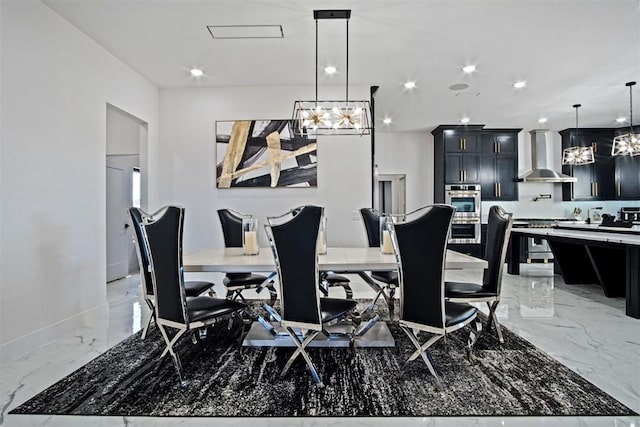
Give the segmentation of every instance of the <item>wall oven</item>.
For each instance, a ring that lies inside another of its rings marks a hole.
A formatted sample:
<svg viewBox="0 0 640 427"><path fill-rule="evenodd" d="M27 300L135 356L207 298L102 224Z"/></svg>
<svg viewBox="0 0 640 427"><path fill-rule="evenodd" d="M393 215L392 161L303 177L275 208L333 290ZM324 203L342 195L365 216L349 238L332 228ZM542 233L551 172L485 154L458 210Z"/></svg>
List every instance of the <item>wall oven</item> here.
<svg viewBox="0 0 640 427"><path fill-rule="evenodd" d="M475 217L480 218L481 202L481 193L480 185L445 185L445 203L453 206L456 208L455 215L457 217Z"/></svg>
<svg viewBox="0 0 640 427"><path fill-rule="evenodd" d="M454 244L481 244L481 189L479 185L445 185L445 202L456 208L454 215L449 243Z"/></svg>
<svg viewBox="0 0 640 427"><path fill-rule="evenodd" d="M449 243L456 244L476 244L481 243L481 224L480 217L456 217L455 214L452 222L451 233Z"/></svg>

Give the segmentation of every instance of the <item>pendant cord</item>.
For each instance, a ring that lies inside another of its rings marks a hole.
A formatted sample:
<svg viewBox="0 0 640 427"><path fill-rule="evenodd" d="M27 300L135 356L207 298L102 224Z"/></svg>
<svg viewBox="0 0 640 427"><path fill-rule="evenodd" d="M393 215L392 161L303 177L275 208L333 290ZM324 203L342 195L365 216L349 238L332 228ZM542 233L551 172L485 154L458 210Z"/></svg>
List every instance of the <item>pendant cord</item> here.
<svg viewBox="0 0 640 427"><path fill-rule="evenodd" d="M348 96L349 90L349 19L347 19L346 22L346 103L348 108L349 98L349 94Z"/></svg>
<svg viewBox="0 0 640 427"><path fill-rule="evenodd" d="M633 124L632 101L632 89L633 85L629 85L630 95L630 135L634 134L633 133Z"/></svg>
<svg viewBox="0 0 640 427"><path fill-rule="evenodd" d="M315 40L316 44L315 49L316 47L315 64L315 105L317 110L318 104L318 20L316 19Z"/></svg>
<svg viewBox="0 0 640 427"><path fill-rule="evenodd" d="M580 146L579 134L578 109L580 105L574 105L576 112L576 145L579 146Z"/></svg>

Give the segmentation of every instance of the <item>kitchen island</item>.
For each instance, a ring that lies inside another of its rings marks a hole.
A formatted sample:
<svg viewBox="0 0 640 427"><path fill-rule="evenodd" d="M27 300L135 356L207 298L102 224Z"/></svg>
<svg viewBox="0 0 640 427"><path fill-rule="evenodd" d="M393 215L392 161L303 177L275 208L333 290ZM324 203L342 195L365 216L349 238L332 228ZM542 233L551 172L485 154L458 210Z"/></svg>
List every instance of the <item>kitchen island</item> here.
<svg viewBox="0 0 640 427"><path fill-rule="evenodd" d="M547 240L555 259L555 263L566 284L599 284L607 297L626 297L626 315L640 319L640 227L636 226L632 228L602 227L595 225L579 224L567 224L545 229L525 228L514 228L512 231L510 255L508 261L508 274L519 274L520 267L519 260L521 237L537 237Z"/></svg>

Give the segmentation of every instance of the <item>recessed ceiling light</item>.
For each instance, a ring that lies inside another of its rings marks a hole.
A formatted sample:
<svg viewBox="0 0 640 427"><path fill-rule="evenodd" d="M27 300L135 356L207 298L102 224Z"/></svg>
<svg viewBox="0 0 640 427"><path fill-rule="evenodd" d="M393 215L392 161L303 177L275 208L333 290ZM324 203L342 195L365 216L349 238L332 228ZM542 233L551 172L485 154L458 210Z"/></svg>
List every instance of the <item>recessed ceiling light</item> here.
<svg viewBox="0 0 640 427"><path fill-rule="evenodd" d="M543 118L539 118L538 121L540 123L546 123L548 119L545 117L541 117Z"/></svg>
<svg viewBox="0 0 640 427"><path fill-rule="evenodd" d="M460 122L464 124L469 123L470 119L468 117L464 117L462 118L461 118Z"/></svg>
<svg viewBox="0 0 640 427"><path fill-rule="evenodd" d="M626 121L626 118L624 117L620 117L616 119L616 122L621 123Z"/></svg>
<svg viewBox="0 0 640 427"><path fill-rule="evenodd" d="M524 88L526 85L527 84L526 81L520 81L513 84L514 88L521 89L519 88Z"/></svg>
<svg viewBox="0 0 640 427"><path fill-rule="evenodd" d="M325 73L328 74L332 74L336 73L337 70L336 67L332 66L328 66L324 68Z"/></svg>
<svg viewBox="0 0 640 427"><path fill-rule="evenodd" d="M467 73L471 73L475 71L476 70L476 66L474 65L468 65L462 68L463 72Z"/></svg>
<svg viewBox="0 0 640 427"><path fill-rule="evenodd" d="M191 75L195 77L199 77L203 76L204 72L200 69L194 68L190 70Z"/></svg>
<svg viewBox="0 0 640 427"><path fill-rule="evenodd" d="M386 125L388 125L392 123L392 119L388 117L386 117L383 119L383 123Z"/></svg>
<svg viewBox="0 0 640 427"><path fill-rule="evenodd" d="M404 87L408 89L412 89L415 88L416 84L415 81L409 81L405 83L404 82Z"/></svg>

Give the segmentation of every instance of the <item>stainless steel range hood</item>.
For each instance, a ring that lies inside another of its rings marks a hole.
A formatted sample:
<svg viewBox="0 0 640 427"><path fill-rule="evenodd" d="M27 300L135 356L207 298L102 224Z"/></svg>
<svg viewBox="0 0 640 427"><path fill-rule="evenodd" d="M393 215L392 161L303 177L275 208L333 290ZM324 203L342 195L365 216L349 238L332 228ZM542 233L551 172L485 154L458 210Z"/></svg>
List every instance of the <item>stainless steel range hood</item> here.
<svg viewBox="0 0 640 427"><path fill-rule="evenodd" d="M577 178L560 173L548 168L547 161L547 141L546 134L549 130L543 129L530 130L531 140L531 148L532 170L521 176L518 181L527 182L540 182L559 183L576 182Z"/></svg>

